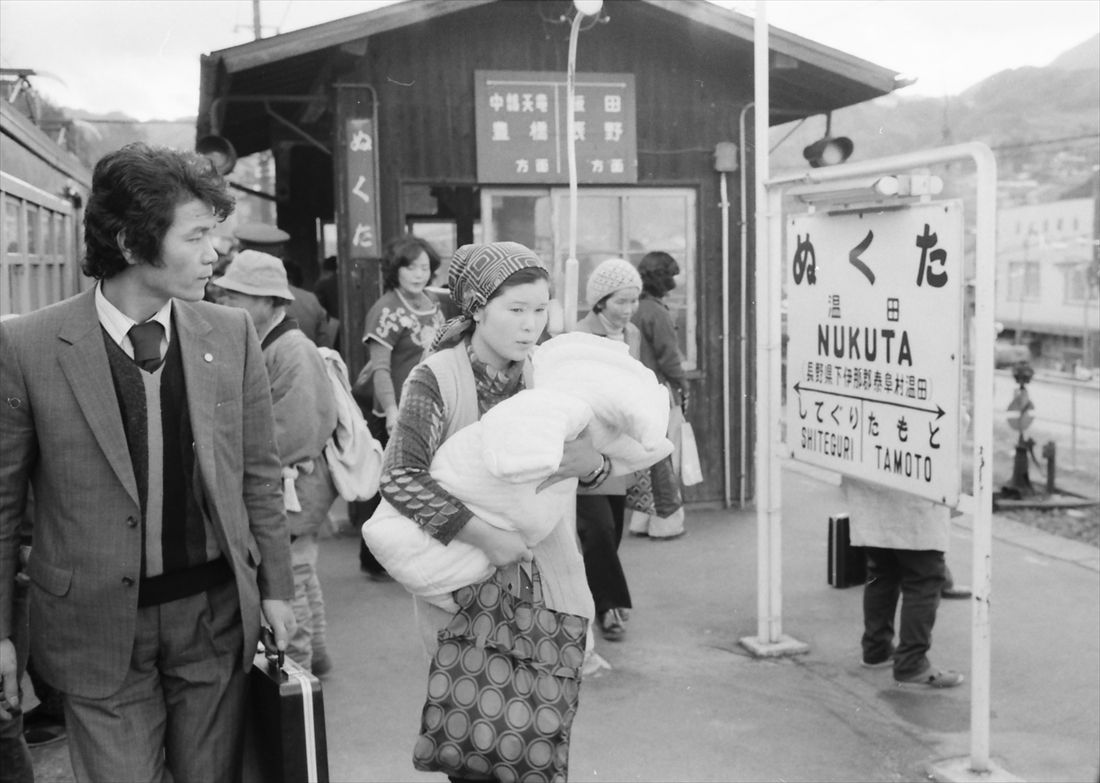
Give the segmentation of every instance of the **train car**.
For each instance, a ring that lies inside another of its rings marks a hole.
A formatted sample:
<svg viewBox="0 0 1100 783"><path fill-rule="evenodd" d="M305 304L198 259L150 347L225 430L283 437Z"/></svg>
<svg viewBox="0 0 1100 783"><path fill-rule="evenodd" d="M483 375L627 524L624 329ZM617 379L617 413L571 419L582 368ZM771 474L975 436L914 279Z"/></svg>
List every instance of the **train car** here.
<svg viewBox="0 0 1100 783"><path fill-rule="evenodd" d="M91 188L91 172L74 156L59 145L7 100L0 100L0 273L0 315L22 314L67 298L92 283L80 273L83 240L82 227L82 206Z"/></svg>

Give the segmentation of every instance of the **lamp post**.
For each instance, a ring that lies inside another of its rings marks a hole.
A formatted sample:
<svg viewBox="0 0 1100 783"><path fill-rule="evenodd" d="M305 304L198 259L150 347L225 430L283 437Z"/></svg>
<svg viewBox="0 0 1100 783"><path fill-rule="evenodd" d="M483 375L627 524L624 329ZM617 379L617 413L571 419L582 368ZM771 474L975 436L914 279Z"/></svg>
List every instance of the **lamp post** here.
<svg viewBox="0 0 1100 783"><path fill-rule="evenodd" d="M563 295L563 325L565 331L570 331L575 327L578 301L578 282L579 264L576 254L578 210L578 192L576 158L575 119L575 92L576 52L581 24L585 16L597 16L602 8L603 0L572 0L576 11L571 27L569 43L567 73L567 158L569 182L569 233L568 254L564 264Z"/></svg>

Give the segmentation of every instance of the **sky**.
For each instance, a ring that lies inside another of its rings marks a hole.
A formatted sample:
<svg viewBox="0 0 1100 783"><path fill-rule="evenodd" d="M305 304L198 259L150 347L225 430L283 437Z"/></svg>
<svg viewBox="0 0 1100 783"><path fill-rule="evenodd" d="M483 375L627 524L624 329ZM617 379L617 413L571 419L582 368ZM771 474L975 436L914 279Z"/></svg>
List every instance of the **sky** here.
<svg viewBox="0 0 1100 783"><path fill-rule="evenodd" d="M252 0L0 0L0 66L35 69L34 86L49 98L65 106L99 112L120 111L141 120L191 117L197 112L200 54L252 41ZM916 78L916 83L899 91L900 95L942 96L956 94L1002 69L1044 65L1064 51L1100 33L1100 3L1095 0L768 0L766 14L770 24ZM265 37L370 10L389 0L261 0L261 19ZM716 0L720 4L753 16L757 3L738 0Z"/></svg>

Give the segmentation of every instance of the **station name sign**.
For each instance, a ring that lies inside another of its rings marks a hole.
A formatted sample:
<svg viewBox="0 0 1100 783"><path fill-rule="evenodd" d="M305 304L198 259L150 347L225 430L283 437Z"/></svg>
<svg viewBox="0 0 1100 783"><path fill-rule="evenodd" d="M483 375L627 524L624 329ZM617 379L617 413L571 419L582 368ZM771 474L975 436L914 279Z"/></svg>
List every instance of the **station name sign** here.
<svg viewBox="0 0 1100 783"><path fill-rule="evenodd" d="M792 458L949 505L957 505L960 490L959 449L963 251L962 205L954 200L887 211L876 210L795 216L787 222L787 303L788 323L786 443Z"/></svg>
<svg viewBox="0 0 1100 783"><path fill-rule="evenodd" d="M480 183L535 184L568 183L567 122L567 74L554 72L475 71L477 176ZM634 74L584 74L576 74L574 96L577 181L582 184L637 183L637 148Z"/></svg>

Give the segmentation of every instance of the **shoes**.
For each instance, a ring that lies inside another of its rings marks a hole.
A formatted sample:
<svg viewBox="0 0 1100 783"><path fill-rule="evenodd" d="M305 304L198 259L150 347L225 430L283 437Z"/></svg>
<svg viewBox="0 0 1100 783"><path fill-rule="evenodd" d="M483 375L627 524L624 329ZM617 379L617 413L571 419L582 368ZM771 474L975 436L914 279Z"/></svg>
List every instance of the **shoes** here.
<svg viewBox="0 0 1100 783"><path fill-rule="evenodd" d="M681 530L680 532L669 535L655 535L651 532L648 537L653 541L668 541L677 539L683 537L687 531Z"/></svg>
<svg viewBox="0 0 1100 783"><path fill-rule="evenodd" d="M361 571L365 573L369 580L380 583L393 582L395 579L384 570L373 570L361 565Z"/></svg>
<svg viewBox="0 0 1100 783"><path fill-rule="evenodd" d="M944 587L941 591L941 597L945 599L969 599L972 595L972 591L970 587L965 585L953 585L949 587Z"/></svg>
<svg viewBox="0 0 1100 783"><path fill-rule="evenodd" d="M896 651L892 644L889 653L884 659L877 661L870 661L866 659L866 657L861 658L861 666L870 669L876 669L889 667L893 666L895 653Z"/></svg>
<svg viewBox="0 0 1100 783"><path fill-rule="evenodd" d="M323 650L319 652L314 650L311 662L311 673L318 677L323 677L331 672L333 665L331 660L327 652Z"/></svg>
<svg viewBox="0 0 1100 783"><path fill-rule="evenodd" d="M24 714L23 719L23 735L28 747L38 747L65 739L67 735L64 719L55 717L46 713L37 706Z"/></svg>
<svg viewBox="0 0 1100 783"><path fill-rule="evenodd" d="M619 609L613 608L602 614L599 619L601 632L606 640L611 641L620 641L623 637L625 633L624 621Z"/></svg>
<svg viewBox="0 0 1100 783"><path fill-rule="evenodd" d="M930 668L921 674L902 679L894 678L897 685L903 687L917 687L935 689L941 689L955 687L963 683L964 677L960 672L938 670Z"/></svg>
<svg viewBox="0 0 1100 783"><path fill-rule="evenodd" d="M612 667L605 659L593 650L587 650L584 655L581 674L583 678L589 678L602 676L603 671L611 671Z"/></svg>
<svg viewBox="0 0 1100 783"><path fill-rule="evenodd" d="M865 659L861 659L861 666L870 669L875 669L891 667L894 662L892 657L889 657L883 660L874 662L870 662Z"/></svg>

